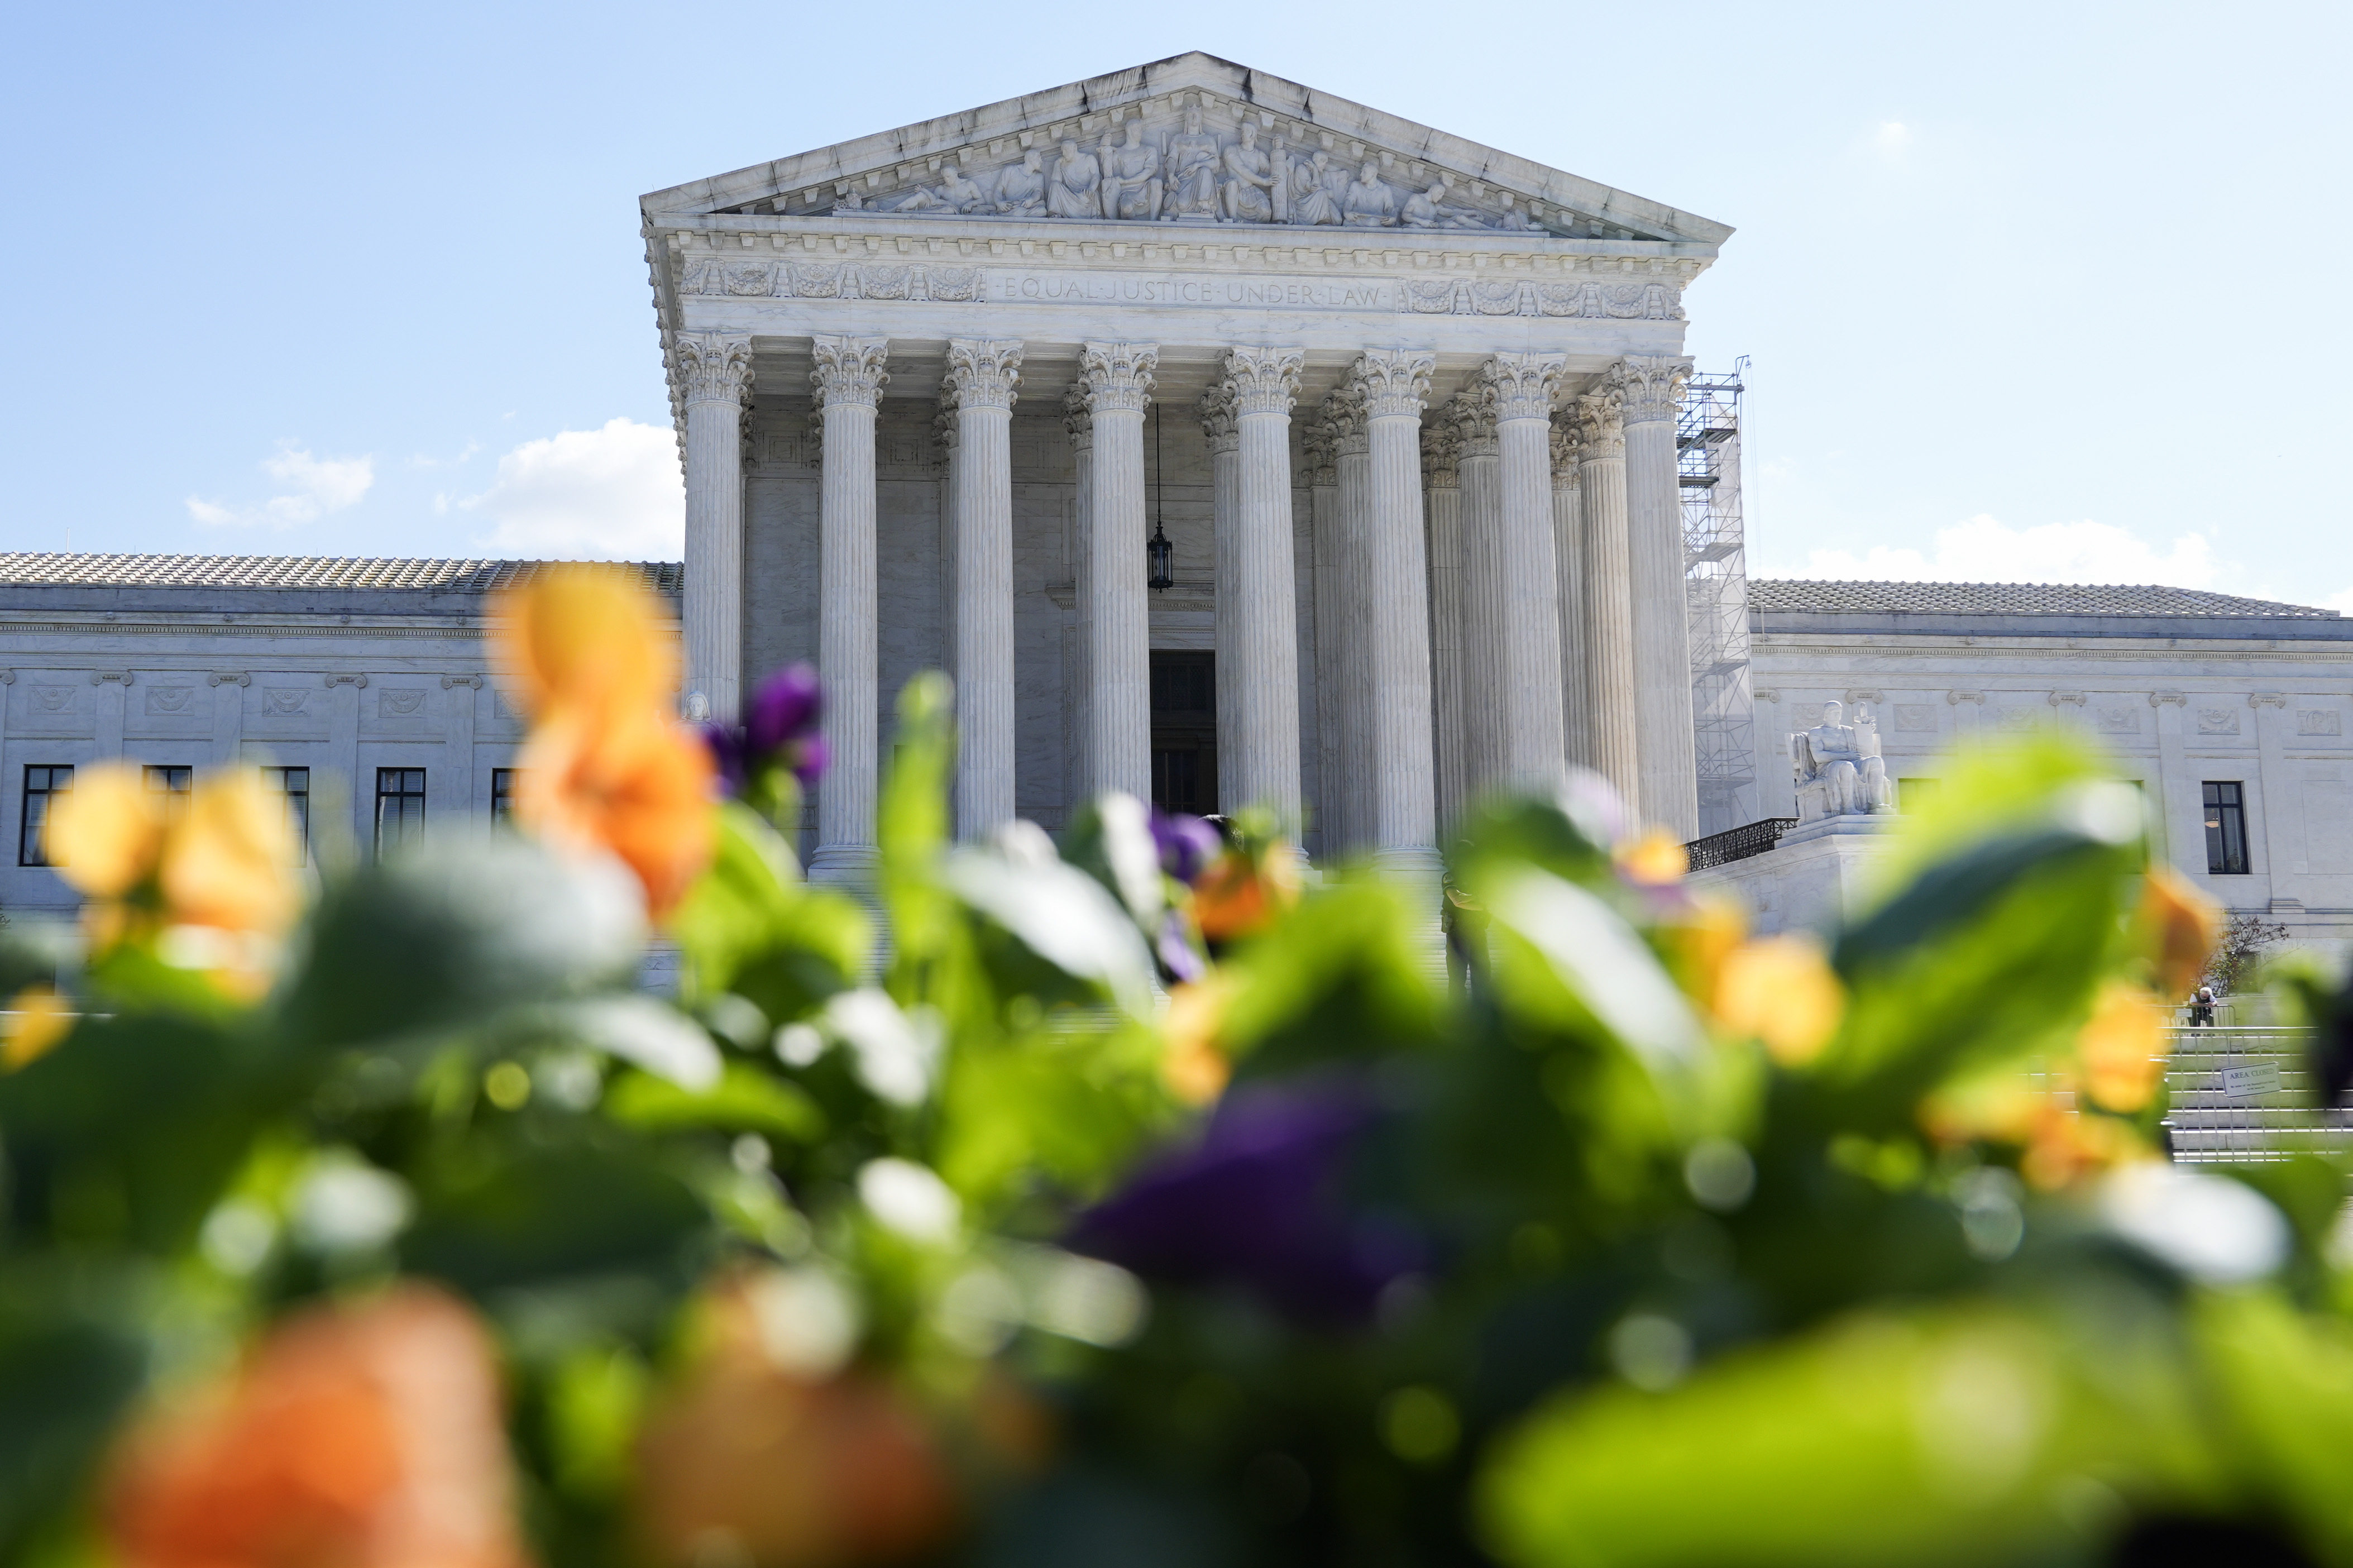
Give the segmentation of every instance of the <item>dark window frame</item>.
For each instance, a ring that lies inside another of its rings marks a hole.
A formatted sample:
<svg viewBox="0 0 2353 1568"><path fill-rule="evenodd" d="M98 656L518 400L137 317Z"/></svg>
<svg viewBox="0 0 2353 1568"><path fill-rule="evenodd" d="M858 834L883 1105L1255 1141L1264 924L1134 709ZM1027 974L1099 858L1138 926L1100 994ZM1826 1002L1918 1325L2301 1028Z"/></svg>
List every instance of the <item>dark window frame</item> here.
<svg viewBox="0 0 2353 1568"><path fill-rule="evenodd" d="M42 833L57 796L72 792L77 764L27 763L23 768L17 864L21 867L51 867ZM39 785L36 788L36 774L40 775Z"/></svg>
<svg viewBox="0 0 2353 1568"><path fill-rule="evenodd" d="M512 822L515 787L523 770L511 767L495 767L491 770L491 816L494 825L507 826Z"/></svg>
<svg viewBox="0 0 2353 1568"><path fill-rule="evenodd" d="M262 767L264 777L280 794L284 804L290 829L295 838L297 849L295 867L309 866L311 859L311 768L307 765L273 765Z"/></svg>
<svg viewBox="0 0 2353 1568"><path fill-rule="evenodd" d="M2251 870L2243 781L2202 781L2201 785L2201 818L2205 827L2209 875L2250 875Z"/></svg>
<svg viewBox="0 0 2353 1568"><path fill-rule="evenodd" d="M164 796L165 822L177 822L185 819L192 803L194 766L190 764L149 764L142 765L142 781L146 793Z"/></svg>
<svg viewBox="0 0 2353 1568"><path fill-rule="evenodd" d="M379 857L423 832L427 818L427 770L422 767L380 766L376 769L375 824L375 851ZM387 843L387 805L393 806L392 833Z"/></svg>

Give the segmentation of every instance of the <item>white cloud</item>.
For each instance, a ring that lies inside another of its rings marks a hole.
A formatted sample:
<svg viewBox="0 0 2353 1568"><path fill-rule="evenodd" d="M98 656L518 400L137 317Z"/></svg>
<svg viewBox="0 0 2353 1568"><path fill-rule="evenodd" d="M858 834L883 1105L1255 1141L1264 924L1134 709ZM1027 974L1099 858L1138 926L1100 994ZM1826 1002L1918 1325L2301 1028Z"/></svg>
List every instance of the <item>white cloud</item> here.
<svg viewBox="0 0 2353 1568"><path fill-rule="evenodd" d="M1882 158L1891 163L1899 161L1914 141L1915 134L1911 128L1900 121L1882 122L1872 134L1872 144Z"/></svg>
<svg viewBox="0 0 2353 1568"><path fill-rule="evenodd" d="M185 502L193 519L206 526L268 527L282 529L301 525L358 503L375 481L373 458L318 458L306 448L288 440L259 466L283 489L259 506L237 508L189 496Z"/></svg>
<svg viewBox="0 0 2353 1568"><path fill-rule="evenodd" d="M1913 581L2157 584L2195 588L2212 586L2220 572L2207 539L2195 532L2177 536L2165 550L2125 528L2089 521L2014 528L1983 514L1937 532L1933 552L1875 544L1861 556L1842 550L1812 550L1799 575L1814 578Z"/></svg>
<svg viewBox="0 0 2353 1568"><path fill-rule="evenodd" d="M490 489L455 503L460 510L482 513L494 524L475 546L500 554L617 559L679 559L683 541L683 488L672 430L617 416L596 430L569 431L522 444L501 456Z"/></svg>
<svg viewBox="0 0 2353 1568"><path fill-rule="evenodd" d="M2322 600L2322 606L2336 609L2345 616L2353 616L2353 586Z"/></svg>

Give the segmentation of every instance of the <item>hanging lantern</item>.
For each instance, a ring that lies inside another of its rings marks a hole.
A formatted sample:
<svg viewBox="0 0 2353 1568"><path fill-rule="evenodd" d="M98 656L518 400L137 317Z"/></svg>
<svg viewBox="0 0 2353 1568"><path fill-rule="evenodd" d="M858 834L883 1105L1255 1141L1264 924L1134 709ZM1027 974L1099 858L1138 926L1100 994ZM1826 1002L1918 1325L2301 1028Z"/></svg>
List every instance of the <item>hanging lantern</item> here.
<svg viewBox="0 0 2353 1568"><path fill-rule="evenodd" d="M1173 586L1174 580L1171 572L1172 544L1155 520L1155 532L1146 547L1148 571L1147 586L1155 592L1164 591Z"/></svg>

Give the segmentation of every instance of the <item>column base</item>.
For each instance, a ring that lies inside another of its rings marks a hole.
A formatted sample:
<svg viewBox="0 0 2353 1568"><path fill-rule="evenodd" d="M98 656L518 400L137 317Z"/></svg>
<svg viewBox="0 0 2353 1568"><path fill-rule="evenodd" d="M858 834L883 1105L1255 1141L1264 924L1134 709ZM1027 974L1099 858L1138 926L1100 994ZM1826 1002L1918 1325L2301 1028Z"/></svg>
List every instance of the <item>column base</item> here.
<svg viewBox="0 0 2353 1568"><path fill-rule="evenodd" d="M845 889L871 896L876 884L879 861L879 848L866 845L820 845L812 854L807 876L811 884Z"/></svg>
<svg viewBox="0 0 2353 1568"><path fill-rule="evenodd" d="M1435 848L1408 847L1375 850L1371 864L1377 876L1399 889L1412 914L1414 943L1426 976L1443 985L1448 977L1441 904L1444 859Z"/></svg>

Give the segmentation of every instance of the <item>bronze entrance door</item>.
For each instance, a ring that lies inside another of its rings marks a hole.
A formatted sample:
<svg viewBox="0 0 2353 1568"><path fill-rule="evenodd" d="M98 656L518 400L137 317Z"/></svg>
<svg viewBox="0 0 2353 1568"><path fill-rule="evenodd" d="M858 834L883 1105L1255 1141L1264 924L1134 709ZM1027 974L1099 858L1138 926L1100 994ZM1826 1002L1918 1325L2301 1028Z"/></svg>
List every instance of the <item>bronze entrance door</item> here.
<svg viewBox="0 0 2353 1568"><path fill-rule="evenodd" d="M1208 651L1156 651L1150 653L1152 803L1163 810L1205 816L1218 812L1218 794L1215 654Z"/></svg>

